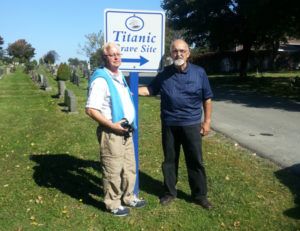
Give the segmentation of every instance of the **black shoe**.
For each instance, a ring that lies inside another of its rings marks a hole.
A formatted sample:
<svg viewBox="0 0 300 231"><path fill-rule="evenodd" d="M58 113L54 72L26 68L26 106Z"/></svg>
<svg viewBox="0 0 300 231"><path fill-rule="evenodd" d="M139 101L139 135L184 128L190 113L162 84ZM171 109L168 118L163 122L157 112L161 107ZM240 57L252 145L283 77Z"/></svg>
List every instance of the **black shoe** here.
<svg viewBox="0 0 300 231"><path fill-rule="evenodd" d="M175 198L173 196L167 195L161 198L160 199L160 204L164 206L166 206L170 204Z"/></svg>
<svg viewBox="0 0 300 231"><path fill-rule="evenodd" d="M198 200L195 202L204 208L204 209L208 210L212 210L213 208L212 204L206 199L201 199L203 200Z"/></svg>

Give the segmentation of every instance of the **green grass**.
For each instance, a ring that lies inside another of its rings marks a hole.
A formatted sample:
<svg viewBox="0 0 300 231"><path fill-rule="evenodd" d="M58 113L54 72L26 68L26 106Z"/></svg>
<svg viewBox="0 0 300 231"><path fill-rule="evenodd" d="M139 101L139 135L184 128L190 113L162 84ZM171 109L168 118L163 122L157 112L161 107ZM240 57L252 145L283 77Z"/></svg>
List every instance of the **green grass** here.
<svg viewBox="0 0 300 231"><path fill-rule="evenodd" d="M147 207L140 209L131 209L131 215L123 218L115 217L105 211L102 196L99 150L95 134L96 123L84 113L87 82L82 79L80 88L68 82L66 87L73 90L76 97L78 114L69 115L64 112L63 99L57 99L57 84L53 77L48 74L53 90L48 92L39 89L38 85L32 82L29 76L19 71L0 80L0 170L0 230L134 230L277 230L300 230L300 210L298 198L299 194L298 179L289 174L288 169L282 169L270 162L254 155L220 134L214 133L203 139L204 157L208 180L209 198L216 208L211 211L205 211L191 201L183 154L180 160L178 190L178 198L168 207L159 206L159 198L162 194L162 180L161 163L163 159L161 144L159 109L159 100L153 97L139 98L139 125L140 196L147 201Z"/></svg>
<svg viewBox="0 0 300 231"><path fill-rule="evenodd" d="M253 73L249 73L247 78L241 78L236 74L212 75L210 75L210 81L212 85L221 86L238 89L245 90L255 91L259 93L275 96L283 98L295 100L300 102L300 86L292 88L290 85L290 78L300 77L300 71L291 71L287 72L275 72Z"/></svg>

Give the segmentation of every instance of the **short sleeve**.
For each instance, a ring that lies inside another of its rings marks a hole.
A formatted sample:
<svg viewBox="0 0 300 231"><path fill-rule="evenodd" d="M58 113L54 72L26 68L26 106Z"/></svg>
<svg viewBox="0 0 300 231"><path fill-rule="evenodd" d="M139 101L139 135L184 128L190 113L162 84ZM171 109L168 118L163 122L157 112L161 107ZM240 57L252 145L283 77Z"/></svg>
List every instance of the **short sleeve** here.
<svg viewBox="0 0 300 231"><path fill-rule="evenodd" d="M86 108L93 108L98 110L101 111L102 106L105 102L105 98L107 97L108 93L108 86L106 80L103 78L98 78L94 80L90 86L89 91L88 97L86 105Z"/></svg>

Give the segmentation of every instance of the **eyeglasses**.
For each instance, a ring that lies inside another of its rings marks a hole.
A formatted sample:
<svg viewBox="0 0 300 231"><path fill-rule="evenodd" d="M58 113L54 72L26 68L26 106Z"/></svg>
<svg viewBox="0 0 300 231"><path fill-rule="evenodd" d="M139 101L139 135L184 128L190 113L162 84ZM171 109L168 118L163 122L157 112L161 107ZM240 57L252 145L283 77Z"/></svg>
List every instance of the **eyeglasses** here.
<svg viewBox="0 0 300 231"><path fill-rule="evenodd" d="M170 51L175 54L178 53L184 54L188 51L183 49L176 50L177 49Z"/></svg>
<svg viewBox="0 0 300 231"><path fill-rule="evenodd" d="M113 57L121 57L122 54L118 53L113 53L115 54L108 54L104 56Z"/></svg>

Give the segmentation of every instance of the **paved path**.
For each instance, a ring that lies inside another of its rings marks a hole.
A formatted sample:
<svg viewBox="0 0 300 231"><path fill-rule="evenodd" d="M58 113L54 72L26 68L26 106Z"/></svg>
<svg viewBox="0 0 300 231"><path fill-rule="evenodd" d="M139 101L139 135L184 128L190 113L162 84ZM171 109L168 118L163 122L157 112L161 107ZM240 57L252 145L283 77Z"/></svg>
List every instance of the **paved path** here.
<svg viewBox="0 0 300 231"><path fill-rule="evenodd" d="M213 102L212 125L212 129L222 133L235 140L241 145L255 152L259 155L269 159L284 167L289 167L300 175L300 103L269 96L260 95L254 92L243 92L226 88L212 87L215 96Z"/></svg>

